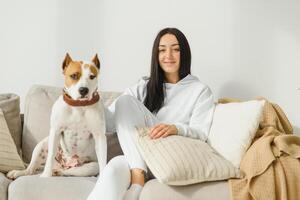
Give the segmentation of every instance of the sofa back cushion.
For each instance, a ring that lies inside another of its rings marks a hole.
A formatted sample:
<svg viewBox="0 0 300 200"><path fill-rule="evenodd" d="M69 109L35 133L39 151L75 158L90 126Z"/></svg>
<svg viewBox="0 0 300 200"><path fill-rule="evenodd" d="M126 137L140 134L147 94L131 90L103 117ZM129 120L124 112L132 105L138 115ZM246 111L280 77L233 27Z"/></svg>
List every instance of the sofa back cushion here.
<svg viewBox="0 0 300 200"><path fill-rule="evenodd" d="M50 120L51 110L53 105L56 100L62 93L62 88L49 86L33 85L27 94L25 102L24 118L24 122L22 142L23 157L24 161L28 163L31 158L32 152L37 143L49 135L50 125ZM107 134L108 146L108 160L113 157L122 153L121 149L118 142L116 134ZM105 105L109 105L121 93L113 92L100 92L101 98Z"/></svg>

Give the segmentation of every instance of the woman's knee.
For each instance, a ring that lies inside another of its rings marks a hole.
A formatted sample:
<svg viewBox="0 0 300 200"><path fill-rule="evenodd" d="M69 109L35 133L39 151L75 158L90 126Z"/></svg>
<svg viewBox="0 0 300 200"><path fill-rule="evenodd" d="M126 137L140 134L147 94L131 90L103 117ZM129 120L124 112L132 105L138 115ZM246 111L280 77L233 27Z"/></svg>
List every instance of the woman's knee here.
<svg viewBox="0 0 300 200"><path fill-rule="evenodd" d="M106 171L104 173L109 176L124 177L130 179L130 169L127 161L124 156L116 156L110 160L105 168L106 168Z"/></svg>
<svg viewBox="0 0 300 200"><path fill-rule="evenodd" d="M123 95L119 97L116 102L115 107L116 111L117 111L121 110L126 109L135 101L136 101L135 97L128 95Z"/></svg>

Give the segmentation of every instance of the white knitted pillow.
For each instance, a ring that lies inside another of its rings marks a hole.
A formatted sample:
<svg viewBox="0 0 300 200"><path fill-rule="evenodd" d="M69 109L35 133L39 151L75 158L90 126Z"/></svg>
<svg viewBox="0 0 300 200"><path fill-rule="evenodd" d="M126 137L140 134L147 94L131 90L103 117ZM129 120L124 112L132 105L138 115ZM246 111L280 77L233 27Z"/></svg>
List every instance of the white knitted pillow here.
<svg viewBox="0 0 300 200"><path fill-rule="evenodd" d="M7 172L14 169L23 169L25 168L23 163L17 151L16 145L15 144L9 131L4 115L2 110L0 108L0 172L6 173Z"/></svg>
<svg viewBox="0 0 300 200"><path fill-rule="evenodd" d="M240 173L238 169L234 167L231 163L223 158L217 153L206 143L200 140L179 136L171 136L154 140L150 139L148 135L150 129L142 127L138 127L137 130L137 146L143 158L153 174L160 182L170 185L185 185L208 181L223 180L236 177L240 177Z"/></svg>

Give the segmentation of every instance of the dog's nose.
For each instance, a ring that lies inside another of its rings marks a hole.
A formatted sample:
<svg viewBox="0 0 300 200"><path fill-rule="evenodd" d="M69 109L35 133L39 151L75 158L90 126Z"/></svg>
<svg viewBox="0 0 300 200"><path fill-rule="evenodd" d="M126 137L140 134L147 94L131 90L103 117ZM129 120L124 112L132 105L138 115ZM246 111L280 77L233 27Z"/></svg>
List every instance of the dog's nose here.
<svg viewBox="0 0 300 200"><path fill-rule="evenodd" d="M79 93L83 96L85 96L87 93L88 95L89 89L86 87L80 87L79 89Z"/></svg>

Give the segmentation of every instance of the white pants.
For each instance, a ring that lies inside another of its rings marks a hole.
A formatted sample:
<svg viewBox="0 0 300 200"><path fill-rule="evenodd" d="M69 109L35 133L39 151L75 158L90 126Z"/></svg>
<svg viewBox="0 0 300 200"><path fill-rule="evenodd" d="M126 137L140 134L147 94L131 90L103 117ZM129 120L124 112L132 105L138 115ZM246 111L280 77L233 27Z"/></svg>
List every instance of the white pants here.
<svg viewBox="0 0 300 200"><path fill-rule="evenodd" d="M93 190L90 194L88 198L88 200L122 200L125 193L130 184L131 178L130 169L126 160L124 156L118 156L116 157L115 157L108 163L100 174L98 178L97 182Z"/></svg>
<svg viewBox="0 0 300 200"><path fill-rule="evenodd" d="M117 101L115 107L115 118L116 128L120 145L127 160L131 169L136 168L143 169L145 172L147 169L146 165L139 152L135 144L134 139L134 134L137 134L135 126L144 126L151 127L156 124L158 120L156 118L144 105L144 104L133 97L128 95L122 95Z"/></svg>
<svg viewBox="0 0 300 200"><path fill-rule="evenodd" d="M130 179L131 175L130 173L130 169L137 168L147 171L147 167L138 150L134 142L134 134L136 134L135 126L144 126L151 127L159 122L154 115L144 106L144 104L133 97L128 95L124 95L119 97L115 105L115 118L116 128L119 140L119 142L125 156L118 156L114 158L109 162L101 173L94 189L87 200L98 200L102 199L109 200L122 200L123 196L127 189L130 185L131 180Z"/></svg>

